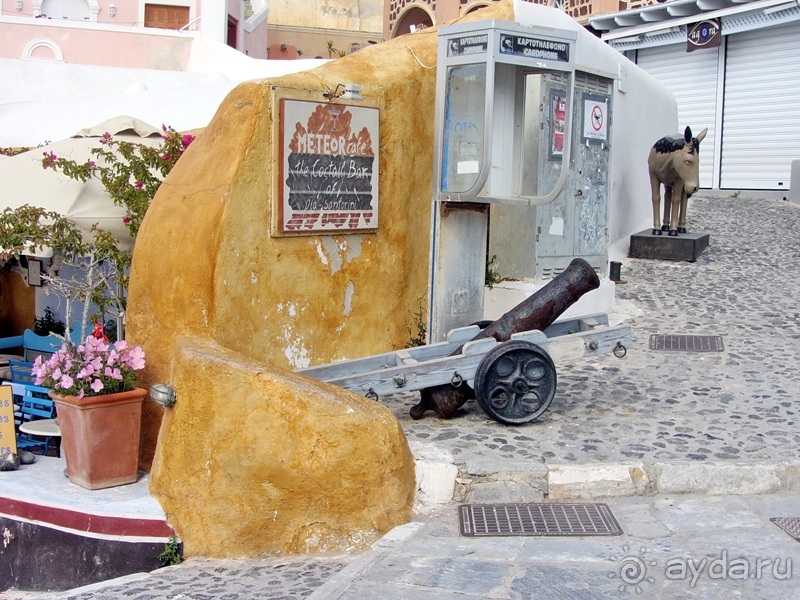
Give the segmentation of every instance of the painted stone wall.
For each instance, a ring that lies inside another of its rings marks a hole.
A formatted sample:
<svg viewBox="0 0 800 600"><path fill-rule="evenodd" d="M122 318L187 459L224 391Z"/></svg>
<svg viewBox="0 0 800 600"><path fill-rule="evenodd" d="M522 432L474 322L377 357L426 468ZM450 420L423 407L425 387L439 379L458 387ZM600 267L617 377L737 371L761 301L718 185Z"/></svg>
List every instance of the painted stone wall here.
<svg viewBox="0 0 800 600"><path fill-rule="evenodd" d="M158 498L190 555L241 556L273 552L321 551L365 544L410 518L414 491L414 462L400 427L386 408L349 392L292 373L295 368L405 347L418 297L427 292L437 32L428 30L366 49L309 72L239 86L229 95L204 133L192 145L161 187L138 236L131 277L128 323L128 340L145 348L148 364L144 385L166 380L176 388L179 402L165 416L149 402L143 414L143 467L152 465L151 492ZM346 82L360 83L364 99L380 106L380 224L376 233L279 237L269 235L276 205L277 132L273 126L276 91L324 102L322 93ZM510 1L489 8L477 18L514 18Z"/></svg>
<svg viewBox="0 0 800 600"><path fill-rule="evenodd" d="M270 0L268 23L300 27L309 27L318 28L377 32L381 32L383 24L383 0Z"/></svg>

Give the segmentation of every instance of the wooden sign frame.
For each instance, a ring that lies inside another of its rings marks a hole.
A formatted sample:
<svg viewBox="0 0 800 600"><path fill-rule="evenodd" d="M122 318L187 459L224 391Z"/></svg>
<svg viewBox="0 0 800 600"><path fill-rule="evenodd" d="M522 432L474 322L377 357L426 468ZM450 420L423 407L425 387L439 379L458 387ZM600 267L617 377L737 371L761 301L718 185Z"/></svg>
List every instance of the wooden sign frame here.
<svg viewBox="0 0 800 600"><path fill-rule="evenodd" d="M276 233L280 235L308 235L376 232L378 226L379 200L379 109L371 106L281 98L279 112L278 226Z"/></svg>

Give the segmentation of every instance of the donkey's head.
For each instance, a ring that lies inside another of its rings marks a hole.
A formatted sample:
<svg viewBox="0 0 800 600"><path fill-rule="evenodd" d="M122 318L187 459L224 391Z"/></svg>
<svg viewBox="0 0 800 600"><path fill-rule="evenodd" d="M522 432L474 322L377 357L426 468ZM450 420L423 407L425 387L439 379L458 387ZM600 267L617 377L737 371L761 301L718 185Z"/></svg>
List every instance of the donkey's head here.
<svg viewBox="0 0 800 600"><path fill-rule="evenodd" d="M705 137L707 133L707 128L703 129L701 133L696 137L692 137L692 130L687 126L684 132L684 142L683 147L675 152L672 158L674 168L677 172L682 180L684 189L688 198L699 189L699 147L700 143Z"/></svg>

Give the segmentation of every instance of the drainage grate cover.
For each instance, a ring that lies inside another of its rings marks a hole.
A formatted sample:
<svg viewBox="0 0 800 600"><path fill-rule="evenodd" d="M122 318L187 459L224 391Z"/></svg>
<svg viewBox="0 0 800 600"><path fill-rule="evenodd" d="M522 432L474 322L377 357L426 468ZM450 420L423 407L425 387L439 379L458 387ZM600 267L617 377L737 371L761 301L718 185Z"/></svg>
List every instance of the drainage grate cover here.
<svg viewBox="0 0 800 600"><path fill-rule="evenodd" d="M649 341L649 350L672 351L699 352L722 352L724 348L722 336L679 335L651 334Z"/></svg>
<svg viewBox="0 0 800 600"><path fill-rule="evenodd" d="M794 517L788 518L771 518L770 521L772 522L783 530L796 540L800 541L800 518Z"/></svg>
<svg viewBox="0 0 800 600"><path fill-rule="evenodd" d="M520 504L471 504L458 506L461 535L470 537L513 536L601 536L622 535L621 528L606 504L594 503L524 503Z"/></svg>

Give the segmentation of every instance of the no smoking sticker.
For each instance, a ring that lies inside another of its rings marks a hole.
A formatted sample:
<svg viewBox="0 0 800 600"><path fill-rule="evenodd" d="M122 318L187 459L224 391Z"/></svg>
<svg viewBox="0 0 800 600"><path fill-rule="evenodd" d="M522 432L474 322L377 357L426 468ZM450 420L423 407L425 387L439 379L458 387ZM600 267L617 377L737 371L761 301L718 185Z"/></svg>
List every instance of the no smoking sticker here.
<svg viewBox="0 0 800 600"><path fill-rule="evenodd" d="M585 99L584 104L583 137L589 139L607 141L607 128L608 114L607 116L608 107L606 103L598 100Z"/></svg>

